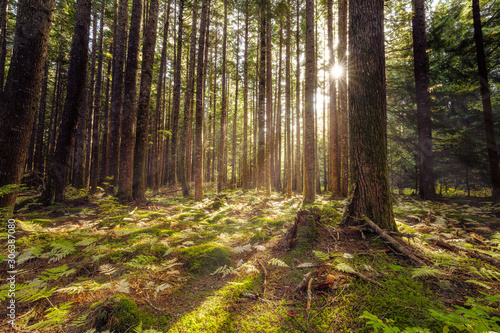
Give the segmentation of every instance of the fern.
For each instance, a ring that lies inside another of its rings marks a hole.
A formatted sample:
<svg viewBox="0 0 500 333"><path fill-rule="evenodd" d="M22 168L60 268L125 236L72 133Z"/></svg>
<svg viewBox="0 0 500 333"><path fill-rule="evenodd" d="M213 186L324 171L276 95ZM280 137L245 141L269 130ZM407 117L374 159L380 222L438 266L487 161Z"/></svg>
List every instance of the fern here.
<svg viewBox="0 0 500 333"><path fill-rule="evenodd" d="M21 229L28 232L34 232L42 228L39 223L34 223L30 221L18 221L18 223Z"/></svg>
<svg viewBox="0 0 500 333"><path fill-rule="evenodd" d="M423 266L421 267L415 268L412 273L412 278L427 277L433 277L439 274L441 272L437 269L432 267L427 266Z"/></svg>
<svg viewBox="0 0 500 333"><path fill-rule="evenodd" d="M45 316L46 320L44 320L28 327L28 329L33 330L50 328L55 327L63 323L67 317L71 307L72 302L68 302L60 305L59 307L55 306L50 308L46 310L47 314Z"/></svg>
<svg viewBox="0 0 500 333"><path fill-rule="evenodd" d="M271 258L267 263L275 266L288 268L290 266L287 264L283 261L279 259L275 258Z"/></svg>
<svg viewBox="0 0 500 333"><path fill-rule="evenodd" d="M250 244L246 244L246 245L235 247L232 251L235 253L242 253L247 251L251 251L252 247L252 245Z"/></svg>
<svg viewBox="0 0 500 333"><path fill-rule="evenodd" d="M79 327L84 326L86 323L87 318L88 314L83 314L72 321L72 326Z"/></svg>
<svg viewBox="0 0 500 333"><path fill-rule="evenodd" d="M297 265L297 268L307 268L312 267L315 265L312 263L307 262L305 263L304 263Z"/></svg>
<svg viewBox="0 0 500 333"><path fill-rule="evenodd" d="M101 286L102 285L92 280L88 280L86 281L85 281L74 283L69 286L64 288L60 288L56 290L56 293L71 294L77 294L88 291L95 291L100 289Z"/></svg>
<svg viewBox="0 0 500 333"><path fill-rule="evenodd" d="M59 261L75 251L75 249L74 244L67 240L58 240L51 243L52 250L50 252L42 254L40 257L45 258L50 258L49 263L51 262L55 262Z"/></svg>
<svg viewBox="0 0 500 333"><path fill-rule="evenodd" d="M69 269L67 265L65 263L64 265L57 267L49 269L46 269L39 278L44 281L56 280L60 278L61 277L66 277L76 272L76 269Z"/></svg>
<svg viewBox="0 0 500 333"><path fill-rule="evenodd" d="M155 287L155 292L154 297L156 298L158 294L159 293L171 288L172 288L172 285L168 283L164 283Z"/></svg>
<svg viewBox="0 0 500 333"><path fill-rule="evenodd" d="M117 271L115 267L114 267L110 264L104 264L99 267L99 272L104 275L113 275Z"/></svg>
<svg viewBox="0 0 500 333"><path fill-rule="evenodd" d="M487 289L491 289L491 287L484 283L476 280L474 280L470 279L472 280L467 280L464 282L470 283L483 287Z"/></svg>
<svg viewBox="0 0 500 333"><path fill-rule="evenodd" d="M75 244L77 246L87 246L92 244L96 242L97 240L97 238L95 238L89 237L91 238L87 238Z"/></svg>
<svg viewBox="0 0 500 333"><path fill-rule="evenodd" d="M330 258L329 254L324 253L320 251L313 251L314 255L321 260L326 261L324 260L328 260Z"/></svg>
<svg viewBox="0 0 500 333"><path fill-rule="evenodd" d="M27 261L34 258L37 258L42 254L43 250L43 246L39 245L39 246L32 247L25 250L17 259L17 265L21 265Z"/></svg>
<svg viewBox="0 0 500 333"><path fill-rule="evenodd" d="M224 277L232 273L238 273L231 267L227 267L229 266L226 265L219 267L217 270L210 274L213 275L220 274L224 275L221 277Z"/></svg>
<svg viewBox="0 0 500 333"><path fill-rule="evenodd" d="M355 269L351 266L345 263L340 263L336 265L335 268L339 271L347 273L356 273Z"/></svg>
<svg viewBox="0 0 500 333"><path fill-rule="evenodd" d="M29 285L20 284L22 285L17 285L19 292L16 293L16 297L18 301L23 302L33 302L40 299L45 298L52 296L56 289L56 288L49 289L48 287L41 287L28 284Z"/></svg>
<svg viewBox="0 0 500 333"><path fill-rule="evenodd" d="M494 234L490 237L490 242L492 243L500 246L500 232L498 232Z"/></svg>
<svg viewBox="0 0 500 333"><path fill-rule="evenodd" d="M125 279L121 279L123 280L119 280L114 286L114 287L117 292L124 293L129 293L130 291L129 285L127 280Z"/></svg>

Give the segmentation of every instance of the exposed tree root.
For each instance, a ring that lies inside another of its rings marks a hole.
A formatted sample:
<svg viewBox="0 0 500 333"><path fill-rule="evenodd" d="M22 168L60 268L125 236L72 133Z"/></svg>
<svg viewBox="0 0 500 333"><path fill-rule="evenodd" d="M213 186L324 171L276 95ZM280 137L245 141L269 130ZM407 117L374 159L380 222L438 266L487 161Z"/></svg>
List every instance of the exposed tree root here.
<svg viewBox="0 0 500 333"><path fill-rule="evenodd" d="M262 287L262 295L259 297L264 298L265 296L265 295L267 287L267 271L265 267L262 263L261 261L258 261L260 268L261 266L263 280Z"/></svg>
<svg viewBox="0 0 500 333"><path fill-rule="evenodd" d="M418 258L405 247L402 245L392 237L388 235L388 233L377 225L366 216L362 214L361 219L364 221L377 233L381 236L381 238L388 242L391 246L393 248L400 253L403 254L409 258L415 263L422 266L426 264L422 260Z"/></svg>
<svg viewBox="0 0 500 333"><path fill-rule="evenodd" d="M460 252L464 252L471 256L471 257L485 261L491 264L496 267L500 267L500 261L489 256L480 253L474 250L463 247L448 243L448 242L438 239L435 244L440 247L450 250L456 253Z"/></svg>

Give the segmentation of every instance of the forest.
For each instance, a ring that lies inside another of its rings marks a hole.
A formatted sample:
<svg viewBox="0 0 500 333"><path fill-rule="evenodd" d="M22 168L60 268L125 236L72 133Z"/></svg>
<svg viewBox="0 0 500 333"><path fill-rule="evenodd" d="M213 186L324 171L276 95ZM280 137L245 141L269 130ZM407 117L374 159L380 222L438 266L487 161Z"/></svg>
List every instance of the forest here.
<svg viewBox="0 0 500 333"><path fill-rule="evenodd" d="M500 0L0 0L0 212L2 231L0 282L0 332L140 333L185 332L500 332Z"/></svg>

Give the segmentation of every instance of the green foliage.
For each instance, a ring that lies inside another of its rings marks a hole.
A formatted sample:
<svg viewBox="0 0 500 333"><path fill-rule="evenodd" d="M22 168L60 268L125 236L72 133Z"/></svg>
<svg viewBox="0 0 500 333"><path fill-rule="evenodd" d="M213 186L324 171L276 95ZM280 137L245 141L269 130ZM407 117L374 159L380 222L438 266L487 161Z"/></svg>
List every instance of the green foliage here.
<svg viewBox="0 0 500 333"><path fill-rule="evenodd" d="M330 258L329 254L324 253L320 251L316 251L314 250L313 252L315 256L321 260L326 261L324 260L329 260Z"/></svg>
<svg viewBox="0 0 500 333"><path fill-rule="evenodd" d="M76 251L73 243L71 241L64 239L60 239L51 243L52 250L39 256L42 258L50 258L49 263L53 262L57 262Z"/></svg>
<svg viewBox="0 0 500 333"><path fill-rule="evenodd" d="M201 274L208 274L214 271L218 268L225 265L229 267L235 266L230 258L230 250L209 244L204 244L206 245L193 246L183 249L178 250L178 253L185 258L187 266L191 272Z"/></svg>
<svg viewBox="0 0 500 333"><path fill-rule="evenodd" d="M19 265L21 265L27 261L34 258L38 258L42 253L44 248L44 246L40 245L38 246L32 247L25 250L17 259L18 266Z"/></svg>
<svg viewBox="0 0 500 333"><path fill-rule="evenodd" d="M268 264L269 264L280 267L289 268L289 265L288 265L283 261L279 259L275 258L270 258L272 259L268 260Z"/></svg>
<svg viewBox="0 0 500 333"><path fill-rule="evenodd" d="M421 267L420 267L413 269L412 274L412 278L427 277L433 277L441 273L440 272L438 269L431 267L427 266L423 266Z"/></svg>
<svg viewBox="0 0 500 333"><path fill-rule="evenodd" d="M46 310L45 320L42 321L28 327L28 329L32 330L52 328L61 325L67 317L72 305L72 302L68 302L60 305L61 306L55 306L50 308Z"/></svg>

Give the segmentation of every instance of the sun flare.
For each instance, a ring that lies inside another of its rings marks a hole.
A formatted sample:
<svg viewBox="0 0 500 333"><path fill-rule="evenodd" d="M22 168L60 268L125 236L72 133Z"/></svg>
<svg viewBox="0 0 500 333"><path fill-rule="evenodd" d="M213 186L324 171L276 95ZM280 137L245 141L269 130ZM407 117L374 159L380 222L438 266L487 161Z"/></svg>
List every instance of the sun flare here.
<svg viewBox="0 0 500 333"><path fill-rule="evenodd" d="M332 67L330 71L331 77L332 77L336 79L342 76L343 74L343 67L336 64L333 68Z"/></svg>

